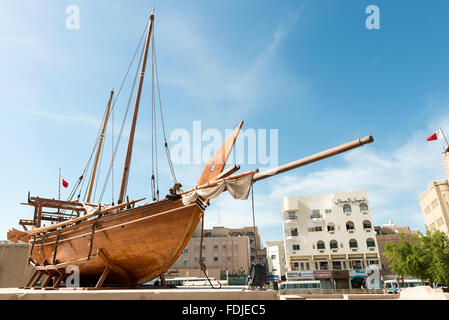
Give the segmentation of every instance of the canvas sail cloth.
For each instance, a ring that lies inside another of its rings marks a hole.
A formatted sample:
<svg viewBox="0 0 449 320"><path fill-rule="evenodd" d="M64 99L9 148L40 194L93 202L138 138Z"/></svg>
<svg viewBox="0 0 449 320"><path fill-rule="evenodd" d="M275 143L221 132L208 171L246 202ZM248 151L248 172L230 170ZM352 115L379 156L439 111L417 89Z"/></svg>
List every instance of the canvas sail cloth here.
<svg viewBox="0 0 449 320"><path fill-rule="evenodd" d="M182 195L182 201L184 205L188 205L196 202L199 196L208 199L212 199L217 197L226 190L236 199L243 200L247 200L251 187L254 173L237 178L228 180L227 180L215 186L199 189L194 190L188 193Z"/></svg>

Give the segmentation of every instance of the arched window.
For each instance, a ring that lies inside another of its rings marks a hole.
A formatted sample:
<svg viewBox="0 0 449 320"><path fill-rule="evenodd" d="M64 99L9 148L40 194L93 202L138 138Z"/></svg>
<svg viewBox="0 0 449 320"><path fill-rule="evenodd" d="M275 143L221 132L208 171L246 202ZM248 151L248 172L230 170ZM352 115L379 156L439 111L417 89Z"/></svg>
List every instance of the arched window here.
<svg viewBox="0 0 449 320"><path fill-rule="evenodd" d="M354 230L355 229L354 224L352 221L349 221L346 223L346 227L347 231L352 230Z"/></svg>
<svg viewBox="0 0 449 320"><path fill-rule="evenodd" d="M317 249L325 249L325 245L324 241L321 241L321 240L317 242Z"/></svg>
<svg viewBox="0 0 449 320"><path fill-rule="evenodd" d="M330 243L330 249L338 249L338 242L335 240L331 240Z"/></svg>
<svg viewBox="0 0 449 320"><path fill-rule="evenodd" d="M371 222L369 220L365 220L364 222L363 220L363 227L364 229L368 229L372 228Z"/></svg>
<svg viewBox="0 0 449 320"><path fill-rule="evenodd" d="M369 237L366 241L368 249L369 248L377 246L375 244L375 243L374 239L370 238Z"/></svg>
<svg viewBox="0 0 449 320"><path fill-rule="evenodd" d="M356 240L355 239L351 239L349 242L349 247L352 248L358 248L358 244Z"/></svg>
<svg viewBox="0 0 449 320"><path fill-rule="evenodd" d="M343 207L343 212L347 214L350 214L351 212L351 206L349 204L345 204Z"/></svg>
<svg viewBox="0 0 449 320"><path fill-rule="evenodd" d="M331 222L329 224L328 222L327 228L328 232L333 231L335 231L335 224Z"/></svg>
<svg viewBox="0 0 449 320"><path fill-rule="evenodd" d="M360 206L360 210L361 212L368 211L368 207L366 203L361 203Z"/></svg>

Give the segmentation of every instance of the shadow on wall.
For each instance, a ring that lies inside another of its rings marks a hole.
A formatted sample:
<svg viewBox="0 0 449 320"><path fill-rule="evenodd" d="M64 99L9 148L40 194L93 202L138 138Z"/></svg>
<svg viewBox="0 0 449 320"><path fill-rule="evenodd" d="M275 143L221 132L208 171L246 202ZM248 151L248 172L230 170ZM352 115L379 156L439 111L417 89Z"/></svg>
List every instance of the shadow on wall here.
<svg viewBox="0 0 449 320"><path fill-rule="evenodd" d="M28 244L16 244L2 241L0 244L0 287L5 288L24 287L29 280L34 272L34 268L28 264Z"/></svg>

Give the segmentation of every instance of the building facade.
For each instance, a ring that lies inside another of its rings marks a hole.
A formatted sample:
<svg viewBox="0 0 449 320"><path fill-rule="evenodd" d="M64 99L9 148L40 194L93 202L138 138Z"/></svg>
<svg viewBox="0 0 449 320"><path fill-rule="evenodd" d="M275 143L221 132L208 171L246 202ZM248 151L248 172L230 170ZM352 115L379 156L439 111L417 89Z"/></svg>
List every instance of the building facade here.
<svg viewBox="0 0 449 320"><path fill-rule="evenodd" d="M374 227L376 235L376 238L379 249L380 260L382 267L382 275L385 280L398 278L396 277L398 276L394 274L389 265L389 261L385 256L385 245L388 243L399 244L400 242L401 235L403 235L405 241L410 242L413 237L417 235L417 231L411 231L409 226L397 226L391 219L388 224L381 225L383 227L377 226Z"/></svg>
<svg viewBox="0 0 449 320"><path fill-rule="evenodd" d="M285 252L284 241L265 241L266 247L267 264L268 272L272 275L277 276L279 280L285 279L286 271L286 257Z"/></svg>
<svg viewBox="0 0 449 320"><path fill-rule="evenodd" d="M367 268L371 265L376 265L380 267L380 258L370 210L368 197L366 191L351 191L312 196L292 197L283 197L282 202L282 218L286 256L287 278L300 280L311 278L322 280L322 287L342 289L363 285L364 279L367 275Z"/></svg>
<svg viewBox="0 0 449 320"><path fill-rule="evenodd" d="M257 228L247 227L237 229L233 229L222 227L213 227L213 229L204 229L204 234L202 252L203 261L207 268L208 272L208 276L218 279L225 279L229 276L248 275L252 263L258 261L262 263L266 263L266 257L264 249L260 249L261 243ZM204 277L199 264L201 236L201 225L199 225L194 234L181 255L166 273L166 277Z"/></svg>
<svg viewBox="0 0 449 320"><path fill-rule="evenodd" d="M448 182L449 176L449 152L445 152L443 155L443 160L446 173L446 180L435 181L431 183L421 196L419 198L419 202L426 226L430 231L439 230L449 235L449 186Z"/></svg>

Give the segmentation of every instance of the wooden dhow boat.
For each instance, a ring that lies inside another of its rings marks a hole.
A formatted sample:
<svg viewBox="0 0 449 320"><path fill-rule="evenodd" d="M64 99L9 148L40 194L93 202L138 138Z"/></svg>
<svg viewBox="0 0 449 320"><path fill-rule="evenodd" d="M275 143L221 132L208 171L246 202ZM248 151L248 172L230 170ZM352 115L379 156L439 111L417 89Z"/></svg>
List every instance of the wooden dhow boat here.
<svg viewBox="0 0 449 320"><path fill-rule="evenodd" d="M78 267L82 286L91 286L100 287L105 284L123 286L137 286L157 277L163 279L163 275L181 254L197 227L212 199L227 191L236 199L246 199L253 183L280 173L312 163L372 142L371 135L261 173L257 169L244 173L234 174L240 167L233 165L225 169L227 160L232 150L243 123L242 121L206 165L195 187L183 192L179 183L174 178L174 186L165 198L159 199L153 195L153 201L141 204L144 199L129 200L126 194L132 154L134 137L147 59L154 21L154 8L146 29L145 43L142 49L139 80L120 191L117 204L106 205L91 203L91 197L102 147L106 126L113 102L114 91L111 92L95 149L95 159L85 201L69 199L68 201L28 196L28 202L23 204L34 207L34 215L32 220L23 219L18 222L25 230L12 229L8 231L7 237L9 241L29 243L29 263L35 268L35 272L25 287L35 287L40 283L42 287L57 287L62 285L71 267ZM52 224L45 226L41 224L46 221Z"/></svg>

